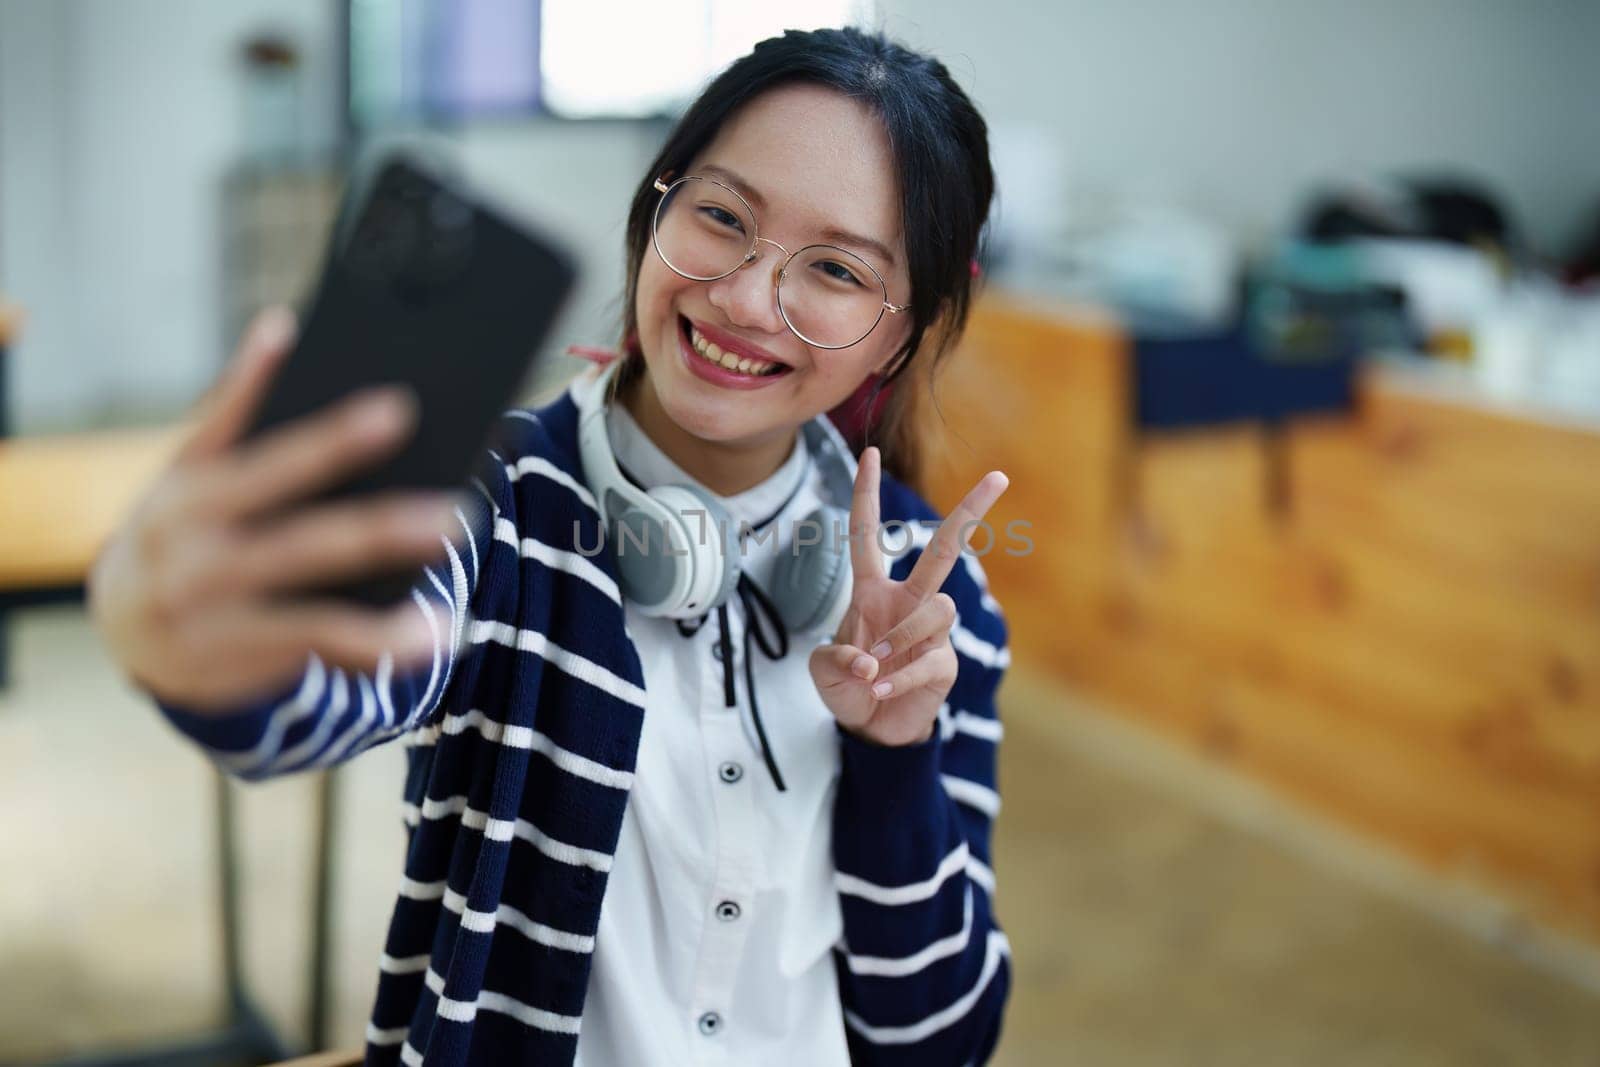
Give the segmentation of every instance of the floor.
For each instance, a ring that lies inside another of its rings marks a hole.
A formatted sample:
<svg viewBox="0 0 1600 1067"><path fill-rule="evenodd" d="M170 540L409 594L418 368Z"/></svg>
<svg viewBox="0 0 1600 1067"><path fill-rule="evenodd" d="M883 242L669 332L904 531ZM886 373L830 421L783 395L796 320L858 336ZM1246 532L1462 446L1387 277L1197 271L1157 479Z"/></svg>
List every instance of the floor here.
<svg viewBox="0 0 1600 1067"><path fill-rule="evenodd" d="M1017 669L1002 692L1007 731L1001 773L1005 802L997 836L998 911L1014 946L1016 982L998 1064L1008 1067L1051 1065L1344 1065L1593 1067L1600 1062L1600 983L1589 948L1550 957L1438 906L1425 878L1374 879L1361 852L1307 842L1340 839L1304 819L1282 819L1271 797L1214 786L1169 752ZM78 609L59 607L23 612L12 623L13 685L0 694L0 980L0 1063L20 1063L201 1029L219 1012L209 770L116 675ZM265 1009L290 1036L303 1027L311 782L293 779L240 790L249 979ZM340 774L346 852L336 874L335 1044L359 1045L401 850L398 751L373 751Z"/></svg>

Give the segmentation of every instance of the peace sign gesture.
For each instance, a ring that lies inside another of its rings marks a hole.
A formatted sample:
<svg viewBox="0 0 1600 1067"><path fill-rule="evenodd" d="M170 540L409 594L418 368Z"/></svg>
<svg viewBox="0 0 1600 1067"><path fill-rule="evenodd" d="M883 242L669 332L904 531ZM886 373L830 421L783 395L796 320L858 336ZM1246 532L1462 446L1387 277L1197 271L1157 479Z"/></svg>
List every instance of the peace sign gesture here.
<svg viewBox="0 0 1600 1067"><path fill-rule="evenodd" d="M896 746L920 743L932 735L938 709L948 695L957 676L957 660L949 635L957 616L954 599L939 590L956 563L975 523L981 520L1010 483L1001 471L988 472L944 519L904 581L889 578L878 547L880 460L878 448L869 446L861 456L855 480L850 521L850 545L853 574L851 600L832 644L820 645L811 655L808 668L825 704L845 731L879 745Z"/></svg>

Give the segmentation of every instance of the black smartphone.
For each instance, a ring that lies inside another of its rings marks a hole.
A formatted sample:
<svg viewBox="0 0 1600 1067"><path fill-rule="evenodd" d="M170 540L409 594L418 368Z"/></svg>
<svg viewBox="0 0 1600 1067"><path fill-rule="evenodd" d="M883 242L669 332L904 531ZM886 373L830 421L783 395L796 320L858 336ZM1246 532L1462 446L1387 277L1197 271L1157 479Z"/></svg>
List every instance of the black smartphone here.
<svg viewBox="0 0 1600 1067"><path fill-rule="evenodd" d="M404 383L419 401L419 418L412 438L391 455L345 483L309 498L313 502L390 490L466 488L498 416L512 405L533 370L533 362L577 279L572 255L548 238L488 205L437 166L411 151L391 150L357 172L345 193L317 285L303 313L297 345L282 366L245 436L250 437L318 410L356 390L377 384ZM419 568L406 572L386 572L319 587L309 591L384 606L404 597L420 575Z"/></svg>

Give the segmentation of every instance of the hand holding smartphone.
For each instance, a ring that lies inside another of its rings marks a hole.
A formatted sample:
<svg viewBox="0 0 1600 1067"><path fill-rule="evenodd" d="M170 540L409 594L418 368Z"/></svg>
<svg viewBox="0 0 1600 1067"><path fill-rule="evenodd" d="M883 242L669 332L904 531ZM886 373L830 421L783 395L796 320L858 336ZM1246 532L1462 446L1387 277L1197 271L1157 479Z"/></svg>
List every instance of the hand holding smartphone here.
<svg viewBox="0 0 1600 1067"><path fill-rule="evenodd" d="M467 483L498 414L509 407L570 287L575 273L564 252L488 208L415 158L390 155L351 184L320 282L299 327L285 310L261 315L206 401L184 446L99 553L87 582L90 613L110 652L131 680L170 704L200 713L225 714L278 691L305 670L308 651L330 666L369 673L388 655L397 671L411 670L432 658L437 624L405 595L441 553L441 537L462 541L456 505L479 500Z"/></svg>
<svg viewBox="0 0 1600 1067"><path fill-rule="evenodd" d="M465 487L498 415L511 406L577 277L571 256L548 239L505 216L413 154L391 153L350 183L317 289L308 304L298 341L244 435L248 439L319 410L359 390L384 383L407 387L419 405L415 434L387 460L313 498L320 501L398 490L451 490ZM415 571L393 570L321 586L316 591L372 604L387 604L405 595L417 576Z"/></svg>

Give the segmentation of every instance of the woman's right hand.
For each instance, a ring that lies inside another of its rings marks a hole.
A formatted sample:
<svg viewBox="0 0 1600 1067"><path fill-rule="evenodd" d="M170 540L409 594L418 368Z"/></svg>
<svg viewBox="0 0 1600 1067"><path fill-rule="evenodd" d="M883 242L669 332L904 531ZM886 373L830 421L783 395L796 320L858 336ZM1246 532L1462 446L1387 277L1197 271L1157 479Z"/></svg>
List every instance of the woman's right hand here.
<svg viewBox="0 0 1600 1067"><path fill-rule="evenodd" d="M445 557L441 538L461 534L455 512L465 495L448 492L389 493L290 510L288 505L322 488L339 484L400 446L414 429L415 401L402 386L366 391L241 444L239 440L295 336L294 316L281 307L264 313L253 322L223 378L203 403L195 428L171 463L99 552L88 578L89 615L129 679L164 701L198 712L225 713L280 691L303 673L311 651L330 666L371 673L387 650L398 673L430 662L436 625L450 625L441 615L431 624L411 597L383 610L332 599L273 597L289 588L404 566L424 567Z"/></svg>

